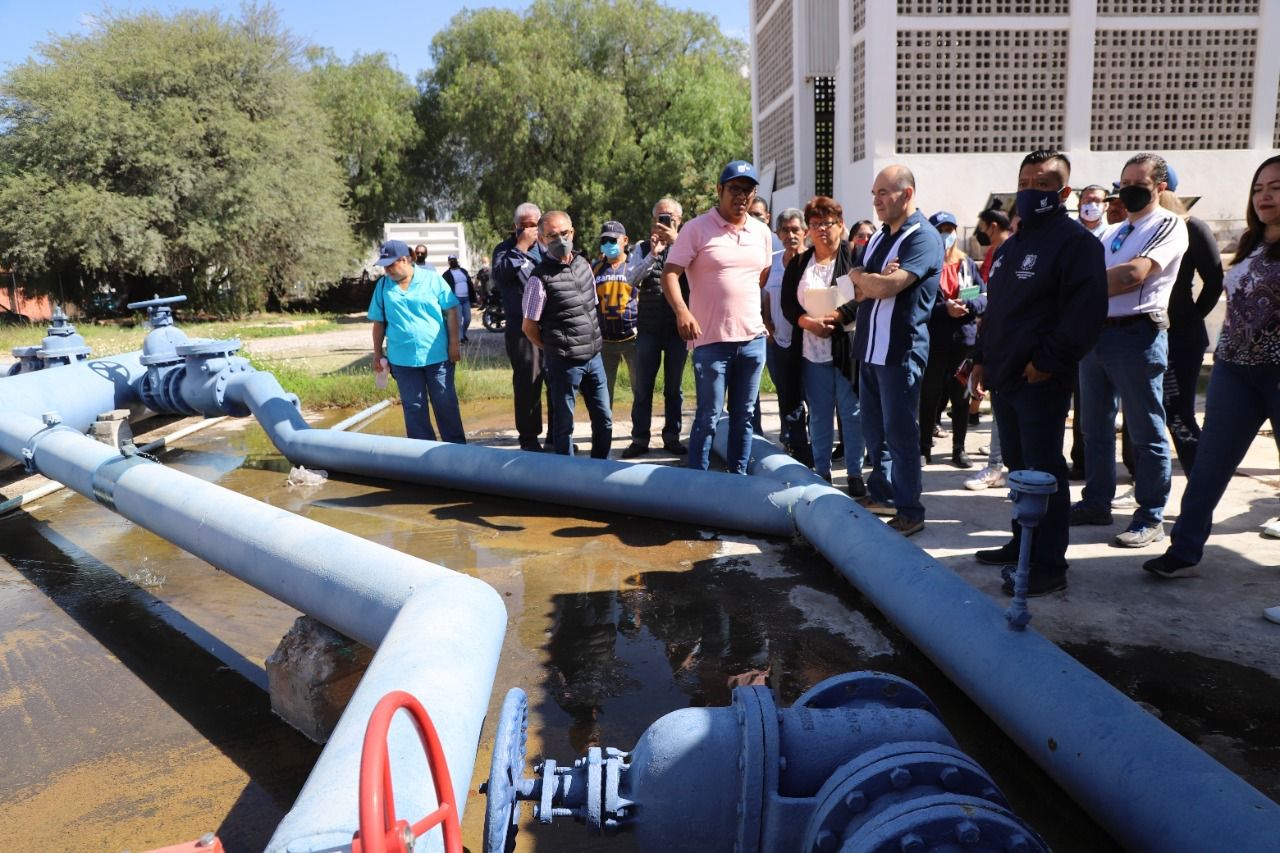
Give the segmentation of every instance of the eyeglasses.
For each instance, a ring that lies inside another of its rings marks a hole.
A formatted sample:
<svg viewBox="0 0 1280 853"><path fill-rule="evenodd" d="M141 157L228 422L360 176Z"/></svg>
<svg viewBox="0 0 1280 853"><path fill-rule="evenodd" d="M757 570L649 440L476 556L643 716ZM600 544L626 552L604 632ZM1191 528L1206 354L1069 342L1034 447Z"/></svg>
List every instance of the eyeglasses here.
<svg viewBox="0 0 1280 853"><path fill-rule="evenodd" d="M618 237L601 237L599 241L601 245L611 244L618 244Z"/></svg>
<svg viewBox="0 0 1280 853"><path fill-rule="evenodd" d="M809 229L817 229L828 230L835 227L844 225L841 221L828 221L814 222L810 222L808 225Z"/></svg>
<svg viewBox="0 0 1280 853"><path fill-rule="evenodd" d="M548 243L558 237L562 238L571 239L574 233L574 229L570 228L560 232L550 231L545 236L545 241Z"/></svg>
<svg viewBox="0 0 1280 853"><path fill-rule="evenodd" d="M745 187L740 185L736 186L732 184L723 185L724 190L732 196L739 197L749 197L755 194L757 188L754 184Z"/></svg>

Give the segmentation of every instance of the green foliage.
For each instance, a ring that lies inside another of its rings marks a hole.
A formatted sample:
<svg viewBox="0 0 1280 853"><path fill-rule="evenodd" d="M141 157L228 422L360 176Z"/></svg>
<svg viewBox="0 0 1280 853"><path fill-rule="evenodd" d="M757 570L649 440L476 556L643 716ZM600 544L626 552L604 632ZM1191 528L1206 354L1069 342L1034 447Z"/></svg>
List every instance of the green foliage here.
<svg viewBox="0 0 1280 853"><path fill-rule="evenodd" d="M328 50L313 49L307 53L310 66L307 76L316 100L328 115L329 138L347 183L347 196L357 234L371 242L381 241L385 222L419 218L421 205L421 177L412 166L424 144L424 135L415 114L419 93L404 75L392 67L385 53L357 57L345 66Z"/></svg>
<svg viewBox="0 0 1280 853"><path fill-rule="evenodd" d="M13 68L0 79L0 253L33 283L74 298L76 286L112 285L136 298L159 292L188 294L194 307L237 313L263 306L269 294L281 294L350 266L357 253L343 207L344 185L327 138L325 114L316 106L296 61L298 50L269 7L246 6L238 19L187 10L167 18L151 13L100 17L89 36L62 36L40 47L40 56Z"/></svg>
<svg viewBox="0 0 1280 853"><path fill-rule="evenodd" d="M750 90L740 70L747 63L746 44L723 36L710 16L668 8L655 0L538 0L524 13L490 9L463 11L432 42L433 69L419 77L427 126L440 132L434 149L441 154L431 190L456 201L459 217L468 220L472 237L507 232L515 206L525 200L570 211L580 236L589 240L603 220L617 218L639 233L647 224L652 204L666 194L678 198L692 215L710 205L719 168L729 160L750 155Z"/></svg>

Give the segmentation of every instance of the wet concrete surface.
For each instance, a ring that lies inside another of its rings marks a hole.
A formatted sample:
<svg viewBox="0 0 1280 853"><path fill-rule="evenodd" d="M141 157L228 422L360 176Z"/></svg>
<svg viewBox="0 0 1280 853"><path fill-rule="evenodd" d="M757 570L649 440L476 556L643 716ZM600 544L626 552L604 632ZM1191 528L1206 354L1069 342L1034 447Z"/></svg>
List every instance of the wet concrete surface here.
<svg viewBox="0 0 1280 853"><path fill-rule="evenodd" d="M439 489L335 476L320 487L287 489L287 465L256 426L232 420L192 437L162 461L244 494L475 576L493 585L506 599L510 622L471 790L487 775L496 717L507 688L525 688L532 708L528 754L568 761L593 744L628 749L659 715L691 705L724 705L739 684L768 684L783 705L826 676L857 669L887 670L917 683L936 702L959 743L989 770L1019 812L1058 850L1109 850L1117 847L965 697L812 550L798 544ZM0 524L0 595L0 743L0 839L19 838L47 850L143 850L217 831L231 851L260 850L303 783L319 750L272 716L255 677L297 613L78 496L63 492ZM1089 641L1068 650L1274 798L1279 794L1276 680L1257 668L1155 648ZM563 820L555 826L523 827L519 850L633 850L629 838L590 839L583 827ZM477 438L505 445L505 405L466 412ZM469 849L478 851L485 799L474 795L467 807L463 833ZM399 409L391 409L361 430L403 435ZM317 425L336 422L347 413L330 412Z"/></svg>

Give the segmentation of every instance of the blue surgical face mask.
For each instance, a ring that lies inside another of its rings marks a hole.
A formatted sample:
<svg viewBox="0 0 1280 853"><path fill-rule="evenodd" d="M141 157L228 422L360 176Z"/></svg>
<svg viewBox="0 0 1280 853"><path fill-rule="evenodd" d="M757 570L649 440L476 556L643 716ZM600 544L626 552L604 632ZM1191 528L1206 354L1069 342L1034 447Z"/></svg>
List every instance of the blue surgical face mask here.
<svg viewBox="0 0 1280 853"><path fill-rule="evenodd" d="M601 244L601 251L606 259L613 260L617 259L621 253L621 246L616 242L606 243Z"/></svg>
<svg viewBox="0 0 1280 853"><path fill-rule="evenodd" d="M955 232L949 232L944 237L944 250L949 251L954 247L957 238Z"/></svg>
<svg viewBox="0 0 1280 853"><path fill-rule="evenodd" d="M1061 201L1057 190L1040 190L1028 188L1017 192L1016 199L1016 209L1023 222L1030 222L1053 214L1058 211L1061 205Z"/></svg>

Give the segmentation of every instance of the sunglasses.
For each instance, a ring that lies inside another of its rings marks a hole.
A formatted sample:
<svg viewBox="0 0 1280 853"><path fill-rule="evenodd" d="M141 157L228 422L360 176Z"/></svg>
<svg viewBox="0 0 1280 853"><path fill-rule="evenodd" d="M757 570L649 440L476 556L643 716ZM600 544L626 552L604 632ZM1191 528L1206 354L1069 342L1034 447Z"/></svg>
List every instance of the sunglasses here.
<svg viewBox="0 0 1280 853"><path fill-rule="evenodd" d="M614 237L601 237L599 241L601 245L611 244L610 245L618 243L618 238Z"/></svg>

